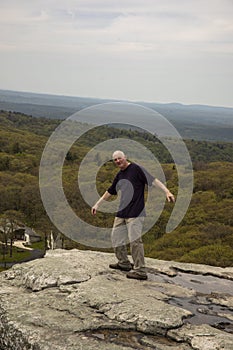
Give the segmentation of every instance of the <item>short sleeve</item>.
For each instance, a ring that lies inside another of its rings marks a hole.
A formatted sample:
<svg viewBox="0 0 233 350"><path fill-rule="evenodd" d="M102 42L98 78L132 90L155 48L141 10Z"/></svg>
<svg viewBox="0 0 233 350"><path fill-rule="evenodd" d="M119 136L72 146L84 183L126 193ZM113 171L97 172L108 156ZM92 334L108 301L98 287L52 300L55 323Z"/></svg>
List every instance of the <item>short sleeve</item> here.
<svg viewBox="0 0 233 350"><path fill-rule="evenodd" d="M113 181L112 184L107 190L111 195L117 195L117 193L116 186L118 181L118 177L116 176Z"/></svg>
<svg viewBox="0 0 233 350"><path fill-rule="evenodd" d="M150 174L144 167L140 166L140 169L142 173L142 175L144 178L145 183L149 185L147 186L152 186L152 184L155 179L155 177Z"/></svg>

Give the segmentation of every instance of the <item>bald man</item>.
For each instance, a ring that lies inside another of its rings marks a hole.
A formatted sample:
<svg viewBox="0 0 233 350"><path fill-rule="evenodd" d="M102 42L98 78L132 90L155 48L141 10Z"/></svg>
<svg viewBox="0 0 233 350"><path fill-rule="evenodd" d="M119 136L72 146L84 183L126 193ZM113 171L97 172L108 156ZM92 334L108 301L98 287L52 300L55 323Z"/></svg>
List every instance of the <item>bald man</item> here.
<svg viewBox="0 0 233 350"><path fill-rule="evenodd" d="M146 213L145 212L145 185L153 186L157 186L165 192L167 200L171 203L175 201L173 194L169 191L165 185L137 164L128 161L125 154L120 150L116 150L112 156L115 164L120 169L109 188L91 209L92 215L96 215L98 208L102 201L106 201L113 195L117 195L119 190L121 193L119 208L114 221L112 232L112 243L117 260L117 263L108 265L110 268L125 271L127 271L127 278L132 278L142 280L146 280L147 276L145 267L144 250L141 234L142 234L143 224ZM133 263L132 265L128 258L127 249L127 239L130 243L130 249Z"/></svg>

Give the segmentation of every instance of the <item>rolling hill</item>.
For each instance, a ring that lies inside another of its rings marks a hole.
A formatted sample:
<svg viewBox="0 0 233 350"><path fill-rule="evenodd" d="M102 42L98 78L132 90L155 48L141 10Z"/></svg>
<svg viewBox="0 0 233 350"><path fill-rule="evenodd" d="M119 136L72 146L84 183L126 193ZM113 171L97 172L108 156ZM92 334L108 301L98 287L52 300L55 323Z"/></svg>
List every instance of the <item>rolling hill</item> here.
<svg viewBox="0 0 233 350"><path fill-rule="evenodd" d="M201 105L184 105L177 103L164 104L158 103L139 102L134 102L158 112L168 119L175 127L183 138L188 139L212 141L218 141L233 142L233 108L218 107ZM120 102L115 100L98 99L94 98L53 95L14 91L0 90L0 109L3 110L20 112L37 117L42 117L60 119L65 119L74 113L87 107L108 102ZM121 101L121 102L129 102L131 101Z"/></svg>

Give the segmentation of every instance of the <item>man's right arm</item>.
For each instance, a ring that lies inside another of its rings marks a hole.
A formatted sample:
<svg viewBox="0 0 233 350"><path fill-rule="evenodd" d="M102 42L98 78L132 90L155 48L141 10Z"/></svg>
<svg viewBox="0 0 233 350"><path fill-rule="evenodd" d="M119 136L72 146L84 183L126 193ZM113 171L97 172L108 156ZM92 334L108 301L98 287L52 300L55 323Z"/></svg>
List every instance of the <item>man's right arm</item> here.
<svg viewBox="0 0 233 350"><path fill-rule="evenodd" d="M99 199L92 208L91 211L92 215L96 215L97 210L102 201L107 200L111 197L111 195L107 190L103 195L103 196L99 198Z"/></svg>

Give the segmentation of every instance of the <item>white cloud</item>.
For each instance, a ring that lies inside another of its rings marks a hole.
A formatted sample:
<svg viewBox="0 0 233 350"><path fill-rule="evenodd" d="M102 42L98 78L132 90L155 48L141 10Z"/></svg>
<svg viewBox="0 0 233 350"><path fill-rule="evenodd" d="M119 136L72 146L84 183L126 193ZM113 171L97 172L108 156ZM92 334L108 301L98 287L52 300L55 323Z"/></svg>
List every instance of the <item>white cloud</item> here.
<svg viewBox="0 0 233 350"><path fill-rule="evenodd" d="M129 91L130 89L130 78L138 74L145 85L138 92L146 89L146 80L152 80L149 72L154 72L156 65L161 70L169 71L171 76L176 76L181 69L179 65L185 65L188 60L195 66L195 76L189 73L189 79L194 79L210 66L214 77L217 66L226 76L227 85L229 89L229 71L233 70L233 63L229 64L233 51L233 5L232 0L103 0L37 0L33 1L25 0L0 0L0 49L5 68L11 75L12 67L12 56L8 63L7 56L14 54L17 68L17 55L28 62L28 67L32 66L31 60L37 61L39 56L48 57L40 62L42 75L48 62L56 61L59 56L64 60L59 65L59 73L65 72L69 63L77 72L77 67L82 66L82 72L87 78L91 75L100 76L99 70L116 73L116 80L124 69L129 79ZM112 87L105 89L103 84L102 91L103 95L116 90ZM217 63L213 65L206 63L212 60ZM64 84L69 84L68 78L64 78ZM132 92L137 88L133 85ZM162 78L157 74L156 79ZM230 67L226 68L226 61Z"/></svg>
<svg viewBox="0 0 233 350"><path fill-rule="evenodd" d="M232 13L232 8L227 0L203 1L198 0L192 1L161 1L133 1L129 0L118 1L117 6L111 1L86 0L72 1L38 1L34 2L26 1L18 2L11 0L7 2L3 1L1 12L1 26L2 40L5 50L9 42L9 49L12 49L12 43L21 50L25 49L46 50L52 49L59 50L70 48L72 52L76 50L75 44L79 43L77 50L80 46L89 47L89 51L103 48L104 53L109 46L110 51L115 46L118 52L121 47L124 53L128 46L128 52L145 50L162 49L166 46L165 51L169 51L167 47L171 45L173 52L176 46L178 54L183 47L184 51L194 43L193 49L197 51L199 42L201 51L203 42L210 46L211 52L218 42L223 41L226 45L219 45L220 50L231 51L231 45L227 46L227 41L232 39L233 34Z"/></svg>

